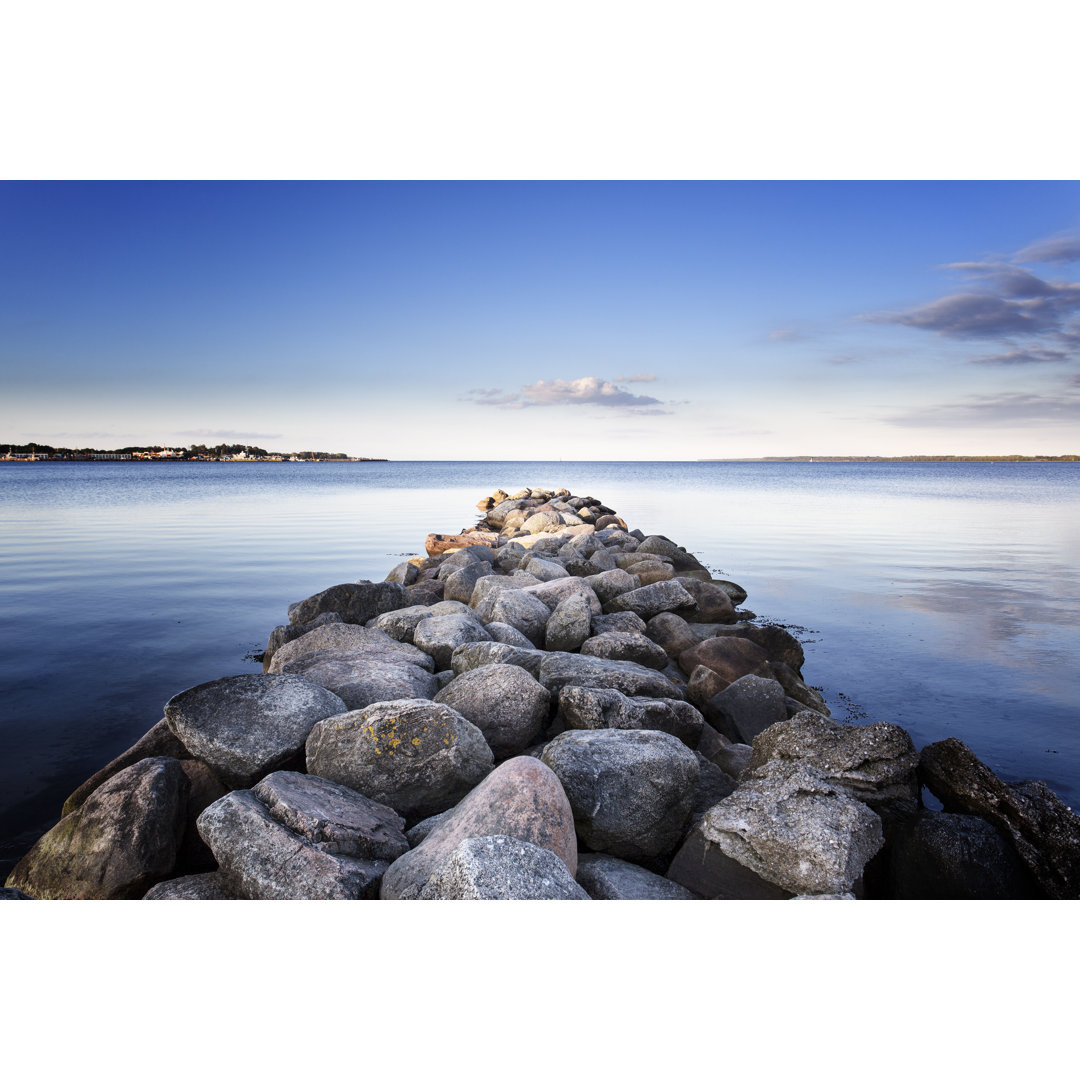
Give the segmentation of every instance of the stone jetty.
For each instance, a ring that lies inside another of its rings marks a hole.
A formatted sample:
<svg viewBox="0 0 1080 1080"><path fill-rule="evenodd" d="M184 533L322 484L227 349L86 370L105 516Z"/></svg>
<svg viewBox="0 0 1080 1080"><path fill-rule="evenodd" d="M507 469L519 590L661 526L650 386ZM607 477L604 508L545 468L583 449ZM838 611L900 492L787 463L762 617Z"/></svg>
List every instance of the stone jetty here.
<svg viewBox="0 0 1080 1080"><path fill-rule="evenodd" d="M425 554L392 568L384 581L340 583L294 604L269 636L261 674L236 675L184 690L164 703L164 716L136 744L81 785L64 803L61 819L18 863L0 894L3 899L652 899L1075 899L1080 897L1080 820L1041 782L1005 783L956 738L917 750L906 730L885 721L859 726L834 721L821 695L804 681L802 645L789 631L742 608L748 594L666 536L641 532L597 499L559 490L526 489L482 498L479 522L459 533L430 533ZM923 789L932 792L944 810L924 806Z"/></svg>

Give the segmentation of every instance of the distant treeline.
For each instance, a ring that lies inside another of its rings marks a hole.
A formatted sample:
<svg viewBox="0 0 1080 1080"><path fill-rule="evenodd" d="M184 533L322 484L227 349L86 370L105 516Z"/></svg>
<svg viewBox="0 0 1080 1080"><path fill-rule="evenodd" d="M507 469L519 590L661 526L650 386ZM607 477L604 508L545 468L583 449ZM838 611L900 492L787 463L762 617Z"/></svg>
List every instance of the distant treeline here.
<svg viewBox="0 0 1080 1080"><path fill-rule="evenodd" d="M1035 462L1080 461L1080 455L1016 455L914 455L889 457L885 456L858 456L854 455L834 456L775 456L747 459L699 459L708 462L741 460L747 461L790 462Z"/></svg>
<svg viewBox="0 0 1080 1080"><path fill-rule="evenodd" d="M10 455L32 455L46 457L79 457L97 454L117 454L137 456L163 455L193 459L219 459L235 457L242 454L249 458L298 458L308 460L349 460L348 454L305 450L285 452L271 452L259 447L239 444L220 444L213 446L198 444L186 448L157 445L143 446L129 446L105 449L94 447L57 447L45 444L8 444L4 451Z"/></svg>

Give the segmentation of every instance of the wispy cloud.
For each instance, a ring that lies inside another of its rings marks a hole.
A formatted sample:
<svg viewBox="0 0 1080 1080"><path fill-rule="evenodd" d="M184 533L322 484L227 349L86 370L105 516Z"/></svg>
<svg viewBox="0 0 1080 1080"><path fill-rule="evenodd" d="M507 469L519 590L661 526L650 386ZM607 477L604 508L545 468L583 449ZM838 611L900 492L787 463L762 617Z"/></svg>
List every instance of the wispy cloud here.
<svg viewBox="0 0 1080 1080"><path fill-rule="evenodd" d="M1067 263L1080 261L1080 233L1070 232L1039 240L1027 246L1013 256L1014 261L1025 263Z"/></svg>
<svg viewBox="0 0 1080 1080"><path fill-rule="evenodd" d="M1072 354L1062 349L1020 349L1002 353L972 358L968 363L977 364L1010 366L1034 364L1067 362L1072 358Z"/></svg>
<svg viewBox="0 0 1080 1080"><path fill-rule="evenodd" d="M653 374L620 378L612 382L596 376L587 376L572 380L543 380L522 387L520 391L508 393L500 389L475 389L467 392L463 398L477 404L516 409L531 407L581 405L623 409L638 415L666 415L671 411L662 407L665 403L654 397L634 394L620 386L620 382L652 382L657 378Z"/></svg>
<svg viewBox="0 0 1080 1080"><path fill-rule="evenodd" d="M887 419L890 424L907 427L944 428L967 427L1004 427L1035 422L1047 424L1080 422L1080 394L1070 393L1055 396L1018 392L1008 392L996 394L971 395L961 400L936 404L903 413Z"/></svg>

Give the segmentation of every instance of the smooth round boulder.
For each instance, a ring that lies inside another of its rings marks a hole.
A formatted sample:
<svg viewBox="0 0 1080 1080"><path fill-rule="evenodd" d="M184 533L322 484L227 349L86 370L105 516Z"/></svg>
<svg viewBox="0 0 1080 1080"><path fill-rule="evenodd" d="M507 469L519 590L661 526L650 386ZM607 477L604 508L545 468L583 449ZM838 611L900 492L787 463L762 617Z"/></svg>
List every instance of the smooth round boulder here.
<svg viewBox="0 0 1080 1080"><path fill-rule="evenodd" d="M440 671L450 668L452 656L455 649L466 643L491 640L490 634L471 612L467 614L456 614L436 616L421 622L415 628L413 637L414 645L432 658L436 669Z"/></svg>
<svg viewBox="0 0 1080 1080"><path fill-rule="evenodd" d="M285 665L300 657L311 653L328 650L361 653L374 659L396 662L405 660L429 671L434 670L433 660L425 652L378 629L359 625L336 622L313 629L302 636L284 644L277 650L268 667L269 673L282 673L285 669Z"/></svg>
<svg viewBox="0 0 1080 1080"><path fill-rule="evenodd" d="M323 650L301 656L285 665L284 673L302 677L333 692L344 703L338 712L360 709L379 701L406 698L431 698L439 690L439 682L433 673L403 657L399 658L388 654L359 653L342 650Z"/></svg>
<svg viewBox="0 0 1080 1080"><path fill-rule="evenodd" d="M492 750L495 760L499 761L516 755L538 738L549 720L552 695L523 667L505 663L496 663L473 668L457 676L435 696L434 701L451 707L480 729Z"/></svg>
<svg viewBox="0 0 1080 1080"><path fill-rule="evenodd" d="M687 675L691 675L697 666L702 665L714 671L730 684L745 675L753 674L771 678L771 671L768 666L769 658L766 651L744 637L710 637L679 655L678 664Z"/></svg>
<svg viewBox="0 0 1080 1080"><path fill-rule="evenodd" d="M643 634L613 631L602 633L583 642L580 647L580 654L615 660L628 660L658 670L663 670L669 662L669 657L663 648L653 642Z"/></svg>
<svg viewBox="0 0 1080 1080"><path fill-rule="evenodd" d="M618 595L605 606L612 611L631 610L647 621L661 612L693 608L695 600L677 580L667 580L644 586Z"/></svg>
<svg viewBox="0 0 1080 1080"><path fill-rule="evenodd" d="M377 702L363 709L339 714L315 725L306 743L308 773L331 780L393 808L411 823L453 806L492 770L493 754L480 730L449 706L425 700L403 699Z"/></svg>
<svg viewBox="0 0 1080 1080"><path fill-rule="evenodd" d="M658 731L612 730L566 731L548 743L540 760L558 776L572 808L577 832L582 842L591 850L628 858L643 858L662 855L673 850L680 840L691 815L700 770L695 754L674 736Z"/></svg>

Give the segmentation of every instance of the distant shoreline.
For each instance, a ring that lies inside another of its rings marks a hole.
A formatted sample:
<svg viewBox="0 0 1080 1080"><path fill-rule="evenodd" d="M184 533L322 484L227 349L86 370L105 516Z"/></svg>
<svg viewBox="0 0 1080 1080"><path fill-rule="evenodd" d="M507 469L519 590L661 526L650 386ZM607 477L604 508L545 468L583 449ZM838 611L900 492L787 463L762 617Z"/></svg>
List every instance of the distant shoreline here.
<svg viewBox="0 0 1080 1080"><path fill-rule="evenodd" d="M999 456L985 455L915 455L891 457L877 456L806 456L784 457L726 458L695 459L700 463L745 462L772 463L854 463L897 462L901 463L976 462L1002 463L1015 462L1080 462L1080 455L1036 455L1032 456L1018 455L1003 455Z"/></svg>
<svg viewBox="0 0 1080 1080"><path fill-rule="evenodd" d="M32 457L0 457L0 464L59 463L104 464L120 462L125 463L155 464L169 462L177 462L211 464L241 464L264 463L276 464L289 463L318 464L353 463L360 462L388 462L390 459L376 458L284 458L278 457L256 458L185 458L180 456L165 458L138 458L131 456L103 455L97 456L56 456L39 455Z"/></svg>

